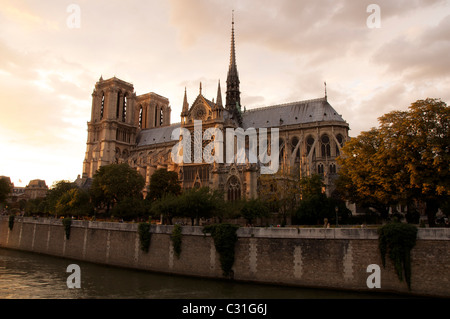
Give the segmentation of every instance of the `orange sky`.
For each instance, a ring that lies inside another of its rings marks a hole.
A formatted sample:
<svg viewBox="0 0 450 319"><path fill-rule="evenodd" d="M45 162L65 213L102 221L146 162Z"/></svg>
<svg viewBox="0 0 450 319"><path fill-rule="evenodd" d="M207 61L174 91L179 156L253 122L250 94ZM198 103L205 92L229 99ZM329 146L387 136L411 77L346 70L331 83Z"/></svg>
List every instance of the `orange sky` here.
<svg viewBox="0 0 450 319"><path fill-rule="evenodd" d="M197 97L200 80L206 97L215 98L218 79L225 85L229 57L231 22L231 11L235 10L237 65L241 81L242 103L247 109L300 100L322 97L326 80L329 101L350 125L352 137L379 124L376 118L394 109L406 109L412 102L429 97L440 98L448 104L450 97L450 1L376 1L381 11L381 28L369 28L367 6L375 1L329 0L283 0L279 1L259 0L232 1L218 0L123 1L113 0L46 1L0 0L0 150L0 175L10 176L16 186L25 186L32 179L44 179L50 187L57 180L73 180L81 173L87 135L86 124L90 118L91 94L97 79L115 76L133 84L137 95L153 91L168 98L172 108L172 122L178 122L186 86L190 104ZM74 11L69 10L72 3L80 8L79 27L72 28Z"/></svg>

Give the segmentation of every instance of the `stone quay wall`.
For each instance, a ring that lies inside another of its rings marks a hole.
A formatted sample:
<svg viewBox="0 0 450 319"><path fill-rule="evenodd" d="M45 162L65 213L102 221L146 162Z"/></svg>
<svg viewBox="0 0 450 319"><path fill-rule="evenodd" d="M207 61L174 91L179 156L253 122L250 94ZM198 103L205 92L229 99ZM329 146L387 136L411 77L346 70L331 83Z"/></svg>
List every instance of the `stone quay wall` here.
<svg viewBox="0 0 450 319"><path fill-rule="evenodd" d="M412 295L450 298L450 228L419 228L417 242L411 253L411 290L398 279L391 261L386 257L386 268L383 268L379 250L377 230L369 228L238 228L238 239L235 249L234 280L241 281L293 286L372 292L389 292ZM170 238L174 226L151 225L152 235L149 252L141 251L137 224L82 221L72 221L70 239L66 239L64 228L61 220L16 217L12 231L8 226L8 217L3 215L0 219L0 247L33 252L108 265L165 273L223 279L219 256L216 251L212 237L208 234L203 234L202 227L183 226L181 252L179 259L174 253L172 242ZM373 271L368 272L368 266L373 264L379 265L380 288L369 288L367 282Z"/></svg>

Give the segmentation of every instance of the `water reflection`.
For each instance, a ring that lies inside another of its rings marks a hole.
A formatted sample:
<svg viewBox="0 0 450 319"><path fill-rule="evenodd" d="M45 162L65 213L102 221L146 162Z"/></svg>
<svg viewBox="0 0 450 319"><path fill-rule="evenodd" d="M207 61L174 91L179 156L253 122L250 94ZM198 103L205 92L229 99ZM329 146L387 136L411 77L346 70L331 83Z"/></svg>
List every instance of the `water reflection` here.
<svg viewBox="0 0 450 319"><path fill-rule="evenodd" d="M148 272L111 267L38 254L4 249L0 248L0 298L29 299L56 299L60 298L69 299L75 298L86 299L102 298L171 299L284 299L360 298L372 298L400 297L382 294L345 292L313 289L307 289L231 282L218 280L202 279L171 275L158 274ZM78 264L81 269L81 289L68 289L66 281L70 273L66 273L67 266L73 263Z"/></svg>

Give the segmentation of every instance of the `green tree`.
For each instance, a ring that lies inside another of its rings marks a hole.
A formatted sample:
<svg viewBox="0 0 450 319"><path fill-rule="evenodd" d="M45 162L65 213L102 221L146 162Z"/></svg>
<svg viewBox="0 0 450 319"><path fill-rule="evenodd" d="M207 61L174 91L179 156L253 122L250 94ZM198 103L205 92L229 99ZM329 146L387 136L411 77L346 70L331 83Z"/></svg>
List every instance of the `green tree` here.
<svg viewBox="0 0 450 319"><path fill-rule="evenodd" d="M72 182L64 180L61 180L54 183L47 193L46 197L47 209L50 214L56 215L57 211L56 207L62 196L69 191L77 188L77 186Z"/></svg>
<svg viewBox="0 0 450 319"><path fill-rule="evenodd" d="M301 178L299 182L300 189L300 193L302 197L302 199L305 199L318 194L322 194L325 187L325 185L323 181L322 176L317 174L313 174L313 175Z"/></svg>
<svg viewBox="0 0 450 319"><path fill-rule="evenodd" d="M122 200L116 204L112 210L111 209L112 216L127 221L135 220L148 219L150 211L150 203L142 198L132 197L127 197Z"/></svg>
<svg viewBox="0 0 450 319"><path fill-rule="evenodd" d="M181 188L180 184L178 180L178 175L176 172L168 171L165 169L157 169L152 175L150 179L150 184L148 187L148 192L147 199L151 200L155 200L160 199L164 196L168 194L179 195L181 192Z"/></svg>
<svg viewBox="0 0 450 319"><path fill-rule="evenodd" d="M5 203L7 198L12 191L12 186L9 182L7 178L0 178L0 204L3 203Z"/></svg>
<svg viewBox="0 0 450 319"><path fill-rule="evenodd" d="M295 211L299 198L299 178L289 173L284 169L280 169L277 173L269 175L261 175L259 178L260 189L259 194L260 197L265 199L271 210L276 212L281 216L283 226L287 223L287 217Z"/></svg>
<svg viewBox="0 0 450 319"><path fill-rule="evenodd" d="M172 219L177 216L182 216L184 215L181 211L178 204L179 202L179 197L175 196L174 194L168 193L161 198L157 199L152 203L150 211L152 216L155 218L162 216L164 224L172 225Z"/></svg>
<svg viewBox="0 0 450 319"><path fill-rule="evenodd" d="M72 188L67 191L61 195L55 207L57 215L78 216L76 217L85 216L90 216L93 212L93 207L91 203L89 194L81 189L77 188Z"/></svg>
<svg viewBox="0 0 450 319"><path fill-rule="evenodd" d="M347 223L351 215L351 211L346 207L344 202L327 196L322 193L314 194L302 200L297 209L295 215L295 219L298 224L315 225L319 225L323 223L326 218L332 224L342 223L343 224ZM338 221L335 219L338 218Z"/></svg>
<svg viewBox="0 0 450 319"><path fill-rule="evenodd" d="M145 185L145 180L137 171L133 169L126 163L120 164L112 164L101 167L94 175L92 185L90 190L92 199L94 204L97 208L104 208L107 216L110 214L110 209L114 207L115 204L127 198L140 198L142 195L142 191Z"/></svg>
<svg viewBox="0 0 450 319"><path fill-rule="evenodd" d="M324 192L325 185L321 176L316 174L307 177L303 177L300 181L300 190L302 199L299 204L295 212L295 222L301 224L315 225L323 223L325 218L330 221L336 223L336 218L339 218L343 224L349 219L351 212L345 205L343 201L333 197L328 197Z"/></svg>
<svg viewBox="0 0 450 319"><path fill-rule="evenodd" d="M270 212L268 206L267 208L267 204L259 199L250 199L252 200L245 201L240 211L242 217L246 219L247 223L251 225L255 219L268 216Z"/></svg>
<svg viewBox="0 0 450 319"><path fill-rule="evenodd" d="M46 214L48 211L48 206L47 202L45 198L34 198L36 199L31 199L27 201L24 210L26 215L31 215Z"/></svg>
<svg viewBox="0 0 450 319"><path fill-rule="evenodd" d="M220 194L216 192L212 191L207 187L203 187L201 188L194 188L187 190L180 195L178 199L178 209L180 213L180 216L188 217L191 218L192 224L199 225L200 218L209 218L213 217L216 210L219 209L221 201L220 200Z"/></svg>

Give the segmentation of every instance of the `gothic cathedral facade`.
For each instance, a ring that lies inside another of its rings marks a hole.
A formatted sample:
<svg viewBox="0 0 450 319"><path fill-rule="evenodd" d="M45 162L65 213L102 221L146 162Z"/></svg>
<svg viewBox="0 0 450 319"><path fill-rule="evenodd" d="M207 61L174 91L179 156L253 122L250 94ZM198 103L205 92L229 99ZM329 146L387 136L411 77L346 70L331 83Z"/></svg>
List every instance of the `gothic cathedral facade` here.
<svg viewBox="0 0 450 319"><path fill-rule="evenodd" d="M191 131L192 145L196 144L195 124L200 122L202 135L209 128L222 130L243 128L244 132L251 128L260 129L278 129L279 135L279 171L288 176L300 177L318 173L323 176L327 194L330 195L333 189L333 181L339 169L336 160L340 153L343 145L348 138L349 125L328 102L326 92L324 97L312 100L294 102L248 110L241 110L240 93L240 84L236 61L234 27L234 20L232 26L230 60L226 83L225 104L223 105L220 81L218 85L216 100L209 100L202 95L201 82L199 93L190 107L185 89L180 123L170 124L171 108L168 99L155 93L136 95L133 85L115 77L105 80L101 77L95 86L92 96L91 119L88 123L88 134L85 158L83 165L83 179L90 179L101 166L116 163L127 163L145 177L148 186L151 175L159 168L177 172L183 189L206 186L223 192L226 199L257 198L259 194L261 170L261 162L247 162L207 161L193 161L177 162L173 160L172 153L177 144L181 144L180 140L173 139L173 131L184 129ZM205 140L200 140L202 147L206 147ZM244 147L248 151L249 144L247 140Z"/></svg>

